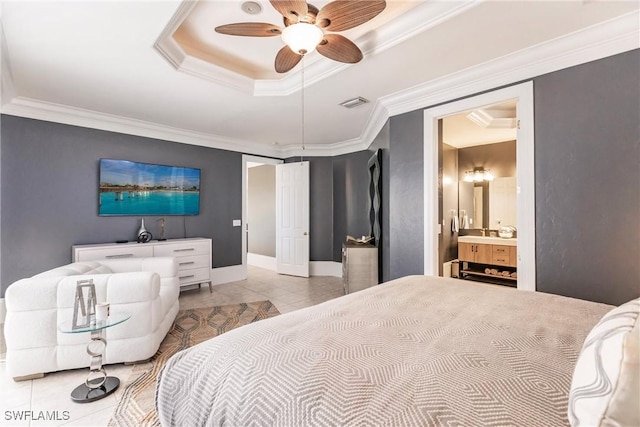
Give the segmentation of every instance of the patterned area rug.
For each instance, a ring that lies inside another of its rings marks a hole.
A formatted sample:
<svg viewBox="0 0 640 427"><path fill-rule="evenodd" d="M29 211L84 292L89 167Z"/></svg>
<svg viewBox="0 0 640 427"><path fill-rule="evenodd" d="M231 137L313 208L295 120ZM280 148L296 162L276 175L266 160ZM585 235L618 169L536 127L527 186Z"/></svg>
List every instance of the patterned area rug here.
<svg viewBox="0 0 640 427"><path fill-rule="evenodd" d="M127 380L122 380L120 387L123 394L110 421L108 426L155 426L160 425L156 415L155 402L156 377L168 359L177 352L207 340L235 328L264 319L276 316L280 314L274 305L269 301L261 301L240 304L183 310L179 311L174 324L161 344L158 351L149 362L134 366L132 374Z"/></svg>

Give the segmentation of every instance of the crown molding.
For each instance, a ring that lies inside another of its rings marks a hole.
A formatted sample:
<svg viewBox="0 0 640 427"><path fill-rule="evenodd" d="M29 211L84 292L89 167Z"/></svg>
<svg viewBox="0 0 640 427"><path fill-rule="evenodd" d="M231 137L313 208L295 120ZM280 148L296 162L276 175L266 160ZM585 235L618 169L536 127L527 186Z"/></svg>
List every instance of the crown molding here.
<svg viewBox="0 0 640 427"><path fill-rule="evenodd" d="M6 40L2 21L0 19L0 106L2 106L8 99L9 101L15 97L15 87L13 81L13 76L12 69L8 53L8 48L6 44ZM1 2L0 7L1 9Z"/></svg>
<svg viewBox="0 0 640 427"><path fill-rule="evenodd" d="M389 117L424 108L496 88L510 85L562 69L640 48L640 29L638 25L640 13L636 11L582 30L431 81L384 97L377 101L360 135L352 139L326 144L316 144L307 146L304 152L297 146L271 146L214 135L174 128L158 124L21 97L3 100L2 113L12 115L184 143L270 157L285 158L302 154L306 157L323 156L333 156L367 149L377 136ZM3 60L3 67L7 66Z"/></svg>
<svg viewBox="0 0 640 427"><path fill-rule="evenodd" d="M635 49L640 48L640 28L638 24L640 17L640 12L635 11L575 32L504 56L470 68L438 78L417 86L383 97L380 101L387 107L390 116L428 107L484 91L512 84L535 77Z"/></svg>
<svg viewBox="0 0 640 427"><path fill-rule="evenodd" d="M279 152L266 145L248 141L187 130L135 119L114 115L22 97L17 97L12 99L10 103L3 106L2 113L22 117L108 131L200 146L238 152L274 157L279 157Z"/></svg>

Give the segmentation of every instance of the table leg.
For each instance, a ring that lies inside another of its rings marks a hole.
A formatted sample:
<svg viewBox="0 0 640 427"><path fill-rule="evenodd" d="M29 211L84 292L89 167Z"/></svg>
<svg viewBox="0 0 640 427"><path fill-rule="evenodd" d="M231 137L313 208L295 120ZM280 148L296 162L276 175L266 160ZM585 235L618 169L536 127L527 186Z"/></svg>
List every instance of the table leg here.
<svg viewBox="0 0 640 427"><path fill-rule="evenodd" d="M119 378L107 376L106 372L102 365L102 356L106 347L107 342L104 336L104 329L91 332L91 340L87 346L87 352L90 356L90 371L85 382L74 389L71 394L71 398L74 402L81 403L86 403L95 401L103 398L113 393L118 387L120 383Z"/></svg>

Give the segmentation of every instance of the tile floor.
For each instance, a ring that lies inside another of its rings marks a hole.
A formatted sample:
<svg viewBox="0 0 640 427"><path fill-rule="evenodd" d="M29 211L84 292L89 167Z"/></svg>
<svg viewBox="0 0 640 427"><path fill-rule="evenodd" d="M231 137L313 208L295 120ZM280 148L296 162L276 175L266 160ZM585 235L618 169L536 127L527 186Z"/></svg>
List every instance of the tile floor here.
<svg viewBox="0 0 640 427"><path fill-rule="evenodd" d="M4 342L3 325L0 325L0 358L0 426L35 426L54 425L77 426L106 426L121 395L122 390L117 390L113 395L89 404L75 404L69 399L69 394L76 386L84 381L87 374L87 369L80 369L49 374L40 379L16 383L6 373L4 355L6 347ZM271 271L255 267L249 267L247 280L214 286L212 292L206 287L180 292L180 308L182 309L265 300L271 300L282 314L320 303L343 295L342 282L341 278L320 276L309 279L279 275ZM59 416L59 420L46 421L38 420L16 420L15 416L28 414L30 410L37 417L40 411ZM107 366L108 375L127 378L133 367L121 364Z"/></svg>

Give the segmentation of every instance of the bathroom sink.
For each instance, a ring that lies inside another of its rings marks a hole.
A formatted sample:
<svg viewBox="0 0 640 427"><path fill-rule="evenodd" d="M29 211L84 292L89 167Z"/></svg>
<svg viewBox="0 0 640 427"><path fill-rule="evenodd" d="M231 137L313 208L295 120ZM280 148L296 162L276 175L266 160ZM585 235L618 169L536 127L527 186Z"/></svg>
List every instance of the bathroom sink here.
<svg viewBox="0 0 640 427"><path fill-rule="evenodd" d="M458 242L462 243L485 244L490 244L510 246L517 246L517 238L506 238L483 236L458 236Z"/></svg>

